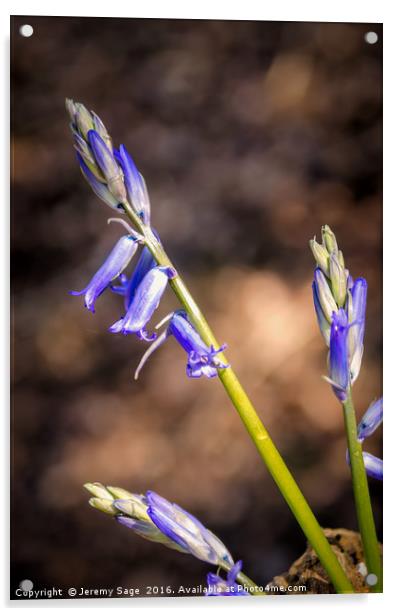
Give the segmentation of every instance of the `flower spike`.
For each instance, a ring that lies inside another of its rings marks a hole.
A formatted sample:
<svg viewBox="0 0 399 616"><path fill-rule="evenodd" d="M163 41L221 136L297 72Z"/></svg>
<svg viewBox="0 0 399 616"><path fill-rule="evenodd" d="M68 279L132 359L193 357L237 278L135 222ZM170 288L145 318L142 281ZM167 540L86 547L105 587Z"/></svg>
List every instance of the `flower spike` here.
<svg viewBox="0 0 399 616"><path fill-rule="evenodd" d="M130 235L126 235L120 238L103 264L83 290L79 291L71 291L70 294L77 296L85 294L85 305L91 312L95 313L95 304L97 299L115 278L117 278L130 262L137 249L137 240Z"/></svg>

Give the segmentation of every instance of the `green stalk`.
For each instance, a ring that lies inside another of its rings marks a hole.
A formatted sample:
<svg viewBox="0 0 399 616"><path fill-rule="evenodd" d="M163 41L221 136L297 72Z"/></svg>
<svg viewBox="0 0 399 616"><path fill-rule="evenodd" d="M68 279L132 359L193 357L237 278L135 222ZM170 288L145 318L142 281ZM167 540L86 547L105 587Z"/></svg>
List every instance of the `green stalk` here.
<svg viewBox="0 0 399 616"><path fill-rule="evenodd" d="M368 574L374 574L377 579L377 584L369 586L373 592L382 592L382 569L380 552L373 515L369 491L368 481L363 458L362 446L357 437L357 423L351 390L349 390L347 401L343 402L344 416L351 468L353 489L359 529L361 534L364 553Z"/></svg>
<svg viewBox="0 0 399 616"><path fill-rule="evenodd" d="M264 426L251 402L231 367L217 371L218 375L227 393L230 398L265 464L307 538L315 551L338 593L353 593L354 589L338 561L312 511ZM219 349L219 345L205 318L180 276L176 272L176 277L170 281L170 285L206 344ZM145 226L129 205L124 203L126 213L137 229L144 235L146 243L159 265L173 267L167 255L149 227ZM219 354L222 362L228 363L225 355Z"/></svg>

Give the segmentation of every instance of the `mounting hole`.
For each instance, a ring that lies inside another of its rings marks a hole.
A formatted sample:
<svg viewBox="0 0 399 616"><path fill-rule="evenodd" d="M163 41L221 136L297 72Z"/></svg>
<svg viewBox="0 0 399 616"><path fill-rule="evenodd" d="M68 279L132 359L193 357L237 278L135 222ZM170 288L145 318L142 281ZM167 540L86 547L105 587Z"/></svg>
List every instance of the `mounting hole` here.
<svg viewBox="0 0 399 616"><path fill-rule="evenodd" d="M31 37L34 31L32 26L28 24L25 24L21 26L19 30L21 36L26 37Z"/></svg>
<svg viewBox="0 0 399 616"><path fill-rule="evenodd" d="M378 579L376 575L372 573L371 573L366 576L366 583L370 586L375 586L377 583Z"/></svg>
<svg viewBox="0 0 399 616"><path fill-rule="evenodd" d="M364 38L366 42L367 43L372 45L378 42L378 35L377 33L373 31L370 31L365 34Z"/></svg>
<svg viewBox="0 0 399 616"><path fill-rule="evenodd" d="M27 592L31 591L33 588L33 583L32 581L28 579L25 579L20 582L19 587L22 591Z"/></svg>

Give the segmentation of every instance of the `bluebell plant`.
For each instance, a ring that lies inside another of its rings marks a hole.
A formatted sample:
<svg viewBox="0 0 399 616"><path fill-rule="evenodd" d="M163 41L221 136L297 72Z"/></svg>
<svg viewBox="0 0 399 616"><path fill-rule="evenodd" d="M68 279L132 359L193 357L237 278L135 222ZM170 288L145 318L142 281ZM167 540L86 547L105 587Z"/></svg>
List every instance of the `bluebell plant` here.
<svg viewBox="0 0 399 616"><path fill-rule="evenodd" d="M319 557L336 590L341 593L353 592L353 587L326 538L309 505L286 465L224 353L226 345L220 345L196 302L166 252L159 236L152 225L149 196L144 178L124 145L114 147L113 141L100 118L81 104L68 99L66 103L78 163L84 177L96 195L109 207L122 216L116 219L128 232L119 241L104 263L83 290L75 293L84 295L86 308L94 312L97 298L106 291L119 295L123 302L123 315L109 328L111 333L134 334L144 343L150 342L136 371L136 379L149 356L170 337L175 339L187 354L186 375L190 378L219 378L265 464L307 538ZM318 257L314 288L316 310L325 341L330 346L331 366L329 377L340 400L345 397L360 368L363 341L365 298L355 292L356 282L352 285L334 236L324 228L323 245L314 244L313 248ZM179 550L205 554L208 545L209 554L219 554L215 539L191 516L152 493L132 498L119 497L111 488L98 488L101 495L94 495L93 504L115 516L118 521L141 535ZM161 321L154 332L150 332L150 321L157 310L168 285L179 300L178 308ZM228 563L226 580L212 578L218 588L236 584L235 580L244 579L237 564ZM351 350L348 356L349 378L341 364L345 344ZM140 247L141 253L131 275L126 269ZM333 321L337 328L331 342L329 329ZM164 329L158 337L157 331L163 325Z"/></svg>
<svg viewBox="0 0 399 616"><path fill-rule="evenodd" d="M312 286L315 311L320 331L329 350L327 361L329 368L329 375L324 377L331 385L334 393L343 406L348 446L347 458L351 468L354 494L359 527L362 539L368 573L376 577L375 590L382 590L382 576L380 552L377 539L366 474L377 479L382 479L382 461L368 453L362 451L362 443L378 426L382 420L382 399L370 406L357 428L355 411L352 395L352 387L359 375L363 356L367 299L367 282L362 276L354 280L346 265L334 232L327 225L322 228L322 244L318 243L315 238L309 242L316 264Z"/></svg>

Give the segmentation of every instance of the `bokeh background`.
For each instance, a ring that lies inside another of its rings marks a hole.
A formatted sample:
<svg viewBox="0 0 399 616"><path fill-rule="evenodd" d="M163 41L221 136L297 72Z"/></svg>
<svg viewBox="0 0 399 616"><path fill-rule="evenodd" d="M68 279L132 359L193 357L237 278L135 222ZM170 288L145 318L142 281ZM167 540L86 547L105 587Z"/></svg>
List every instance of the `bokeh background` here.
<svg viewBox="0 0 399 616"><path fill-rule="evenodd" d="M365 357L355 393L359 416L381 392L381 165L382 32L381 25L29 17L12 17L12 285L13 309L12 512L12 591L27 577L38 586L94 587L204 584L208 565L143 540L87 505L83 482L99 481L138 492L153 489L192 512L225 541L235 557L243 559L245 572L261 584L287 569L305 548L305 539L265 468L217 380L187 380L184 353L172 339L151 359L137 384L131 377L145 346L134 337L110 335L106 328L122 314L120 297L104 294L94 316L83 308L83 300L67 293L85 285L121 233L120 227L105 224L112 211L96 199L78 171L63 103L68 95L100 114L115 142L126 144L146 178L152 200L153 223L221 341L229 343L228 356L323 526L356 528L340 406L321 376L326 370L326 351L314 318L311 291L313 260L307 244L325 222L334 228L353 275L366 275L369 285ZM369 481L379 534L381 538L381 484ZM156 315L157 320L177 305L170 290ZM368 451L381 454L380 433L367 442ZM22 38L17 31L26 22L35 28L32 38ZM371 29L379 34L379 43L369 46L363 36Z"/></svg>

